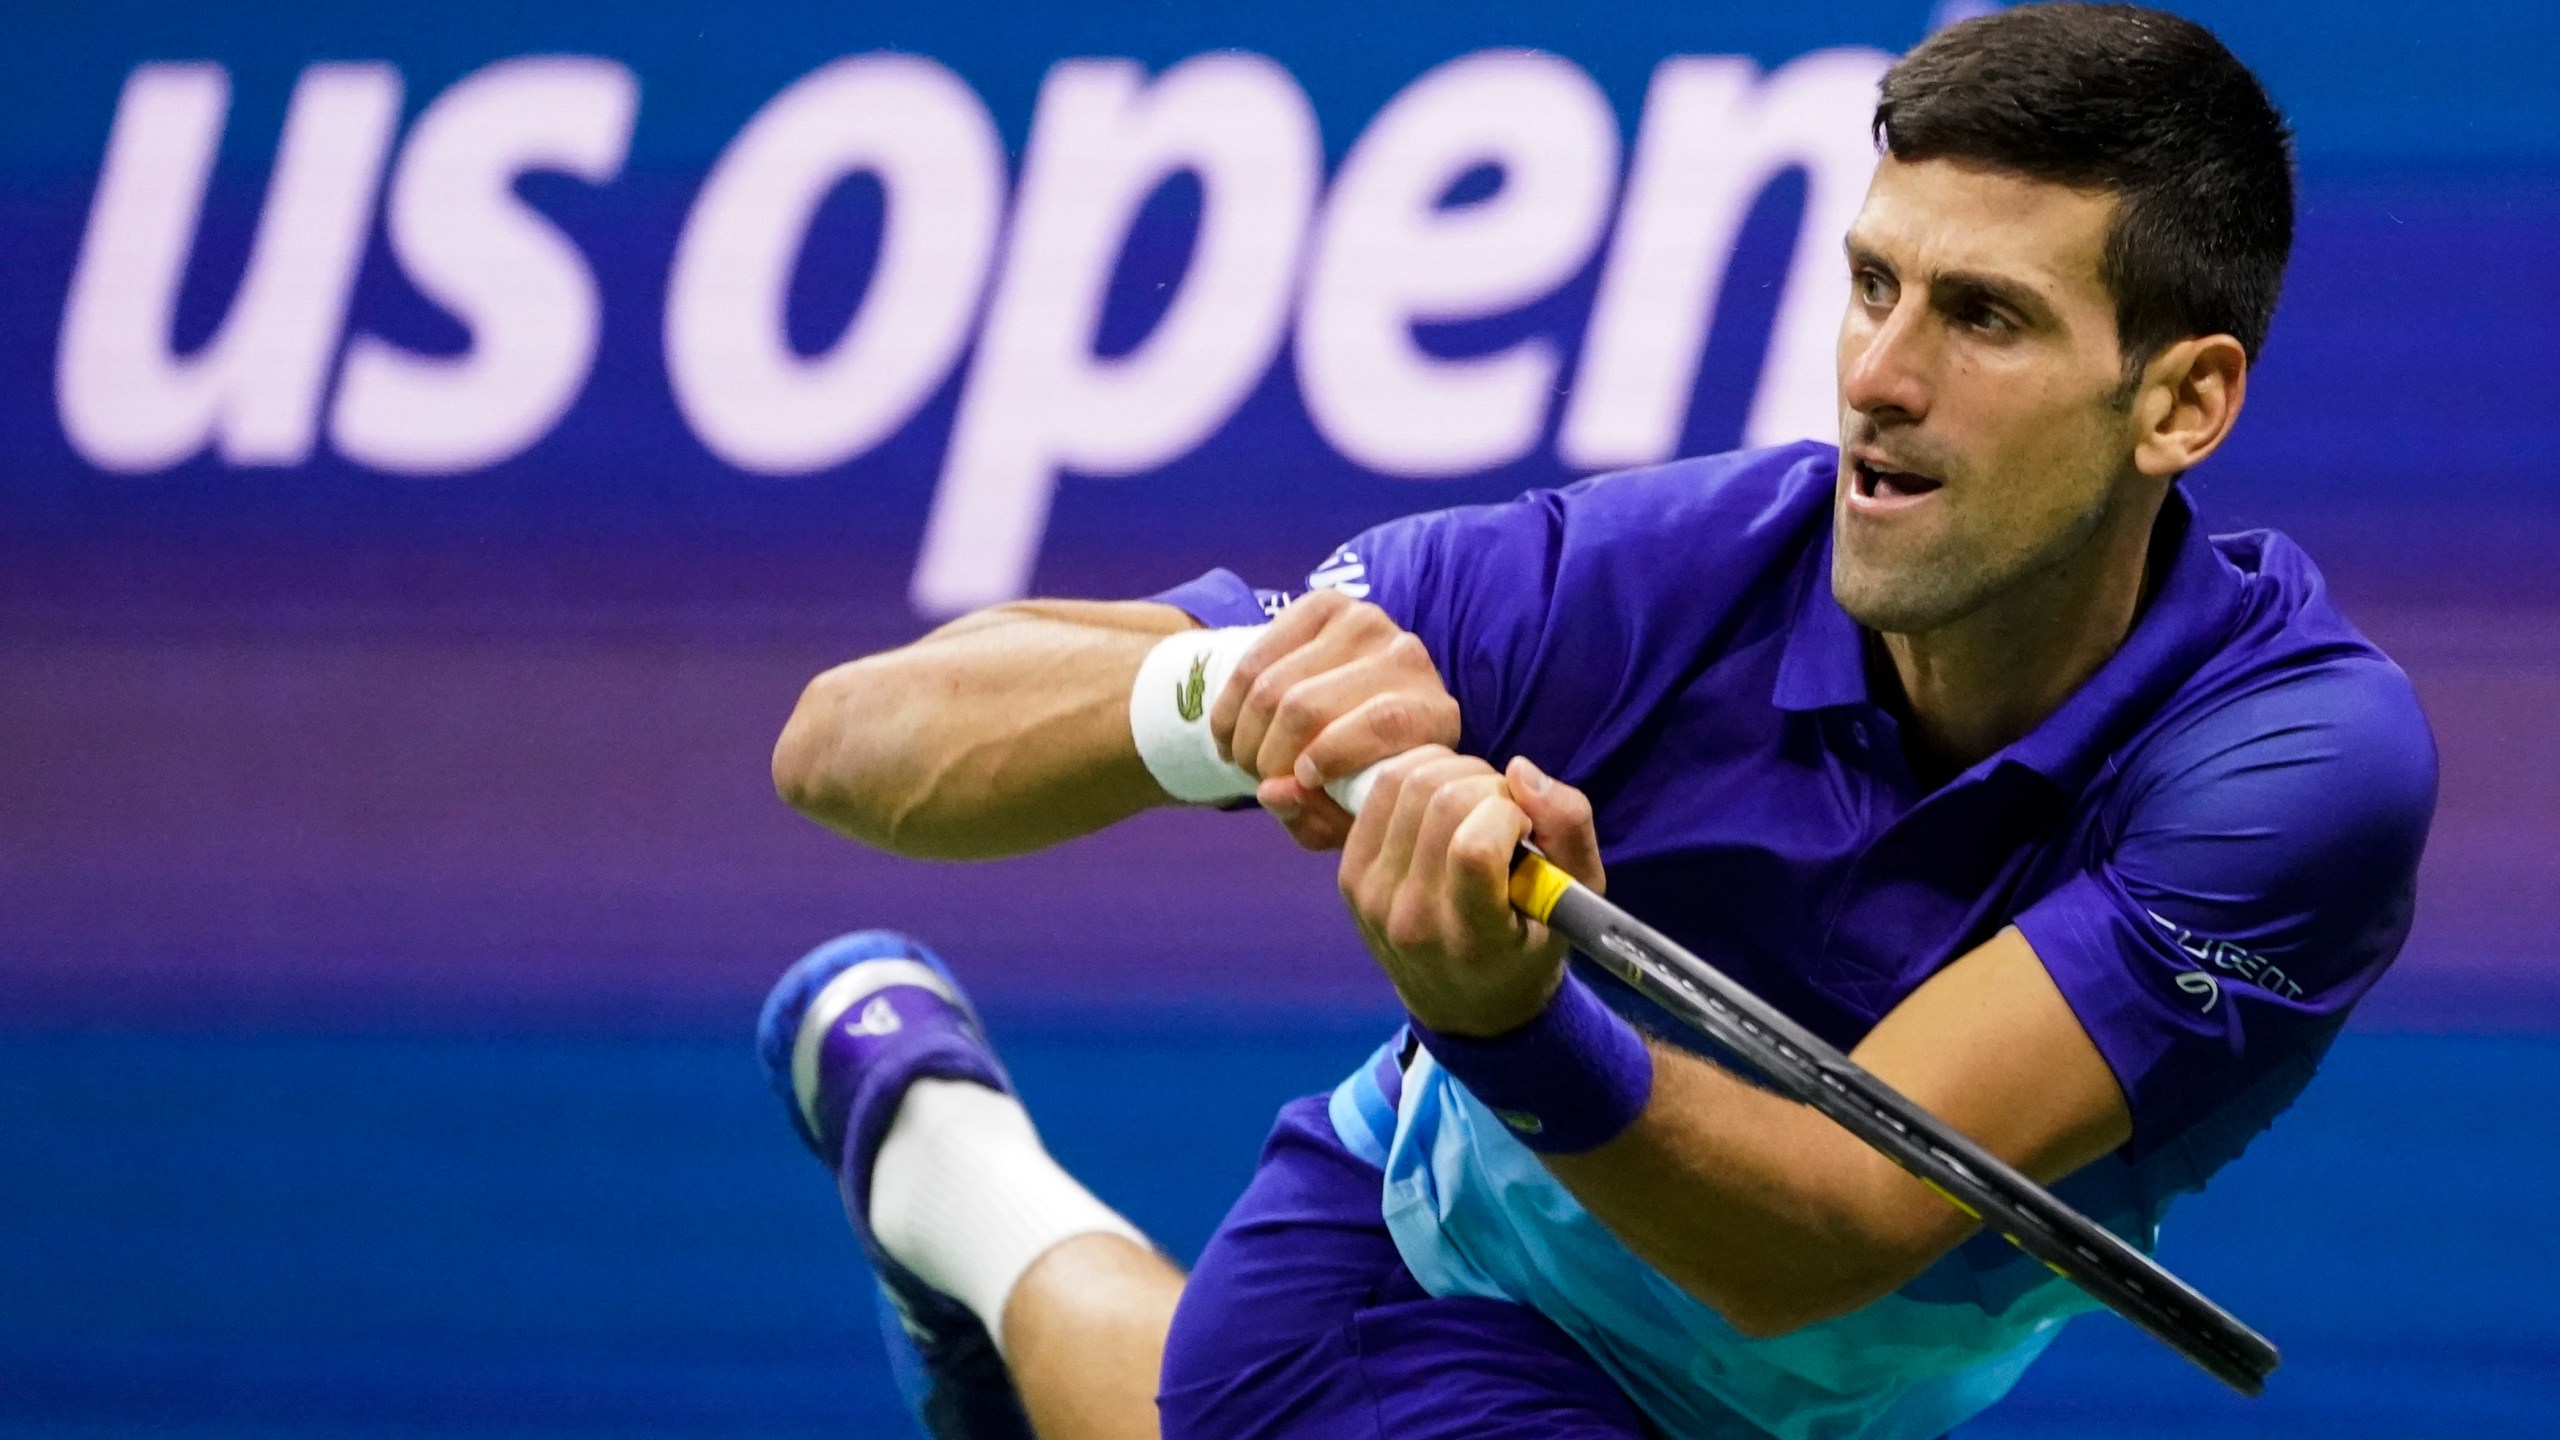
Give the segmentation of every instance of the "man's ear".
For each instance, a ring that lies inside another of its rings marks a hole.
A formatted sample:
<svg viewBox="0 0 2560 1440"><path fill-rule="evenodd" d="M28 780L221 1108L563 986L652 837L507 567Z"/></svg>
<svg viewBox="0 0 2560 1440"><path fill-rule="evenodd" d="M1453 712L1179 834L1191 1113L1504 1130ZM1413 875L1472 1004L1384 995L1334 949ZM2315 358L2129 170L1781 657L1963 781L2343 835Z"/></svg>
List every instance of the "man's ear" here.
<svg viewBox="0 0 2560 1440"><path fill-rule="evenodd" d="M2145 367L2132 403L2135 466L2143 475L2170 479L2196 466L2216 450L2235 423L2245 396L2249 357L2239 341L2228 334L2186 338L2162 349Z"/></svg>

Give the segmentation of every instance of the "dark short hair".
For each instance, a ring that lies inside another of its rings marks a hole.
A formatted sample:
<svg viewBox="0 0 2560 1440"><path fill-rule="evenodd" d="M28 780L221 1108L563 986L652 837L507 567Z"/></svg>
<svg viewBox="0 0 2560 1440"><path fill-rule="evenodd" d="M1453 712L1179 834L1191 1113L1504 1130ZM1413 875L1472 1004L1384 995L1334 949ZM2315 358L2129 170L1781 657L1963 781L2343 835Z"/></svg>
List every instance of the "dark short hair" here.
<svg viewBox="0 0 2560 1440"><path fill-rule="evenodd" d="M2113 4L2031 4L1971 19L1938 32L1894 65L1883 80L1873 130L1887 152L1903 162L1948 158L2119 198L2100 264L2129 372L2168 344L2188 336L2229 333L2257 359L2276 306L2293 235L2294 201L2290 133L2255 76L2204 26L2159 10Z"/></svg>

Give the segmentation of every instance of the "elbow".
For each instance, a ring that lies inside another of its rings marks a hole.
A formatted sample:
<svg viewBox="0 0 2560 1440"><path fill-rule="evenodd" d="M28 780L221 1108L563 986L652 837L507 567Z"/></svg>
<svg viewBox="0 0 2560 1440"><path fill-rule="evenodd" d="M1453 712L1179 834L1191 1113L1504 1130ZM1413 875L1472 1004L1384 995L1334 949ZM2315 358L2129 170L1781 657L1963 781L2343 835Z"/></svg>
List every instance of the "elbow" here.
<svg viewBox="0 0 2560 1440"><path fill-rule="evenodd" d="M770 762L772 783L779 798L802 814L812 814L819 803L819 767L814 753L818 744L813 734L814 727L803 719L811 702L805 694L774 744Z"/></svg>
<svg viewBox="0 0 2560 1440"><path fill-rule="evenodd" d="M837 665L808 681L778 737L769 760L777 796L803 815L875 847L902 851L896 841L931 786L931 755L919 753L919 740L933 729L933 704L926 696L941 689L934 664L915 664L916 652L936 639L999 624L1013 608L1000 606L956 620L921 641Z"/></svg>
<svg viewBox="0 0 2560 1440"><path fill-rule="evenodd" d="M862 778L869 767L858 750L859 736L844 723L844 716L861 713L857 667L848 664L819 675L807 685L776 741L771 758L771 776L777 795L799 813L862 838Z"/></svg>
<svg viewBox="0 0 2560 1440"><path fill-rule="evenodd" d="M1822 1316L1802 1318L1740 1307L1729 1304L1721 1312L1729 1325L1743 1337L1756 1341L1779 1339L1794 1333Z"/></svg>
<svg viewBox="0 0 2560 1440"><path fill-rule="evenodd" d="M1691 1292L1718 1311L1742 1335L1757 1340L1781 1338L1865 1308L1909 1283L1964 1239L1971 1227L1879 1155L1870 1157L1888 1183L1876 1190L1851 1187L1830 1191L1827 1202L1799 1212L1785 1240L1772 1246L1746 1272L1727 1271Z"/></svg>
<svg viewBox="0 0 2560 1440"><path fill-rule="evenodd" d="M1850 1313L1890 1290L1840 1292L1807 1290L1747 1296L1726 1296L1715 1306L1734 1330L1750 1340L1771 1340L1785 1337L1811 1326Z"/></svg>
<svg viewBox="0 0 2560 1440"><path fill-rule="evenodd" d="M1858 1310L1892 1293L1928 1267L1938 1253L1900 1246L1846 1243L1827 1246L1820 1257L1779 1272L1764 1272L1741 1283L1727 1283L1697 1296L1715 1308L1736 1331L1753 1340L1777 1339Z"/></svg>
<svg viewBox="0 0 2560 1440"><path fill-rule="evenodd" d="M774 790L784 802L809 819L875 850L918 860L972 860L995 855L965 823L953 824L951 746L919 740L931 727L931 709L915 704L916 679L874 657L837 667L811 680L776 740L770 762Z"/></svg>

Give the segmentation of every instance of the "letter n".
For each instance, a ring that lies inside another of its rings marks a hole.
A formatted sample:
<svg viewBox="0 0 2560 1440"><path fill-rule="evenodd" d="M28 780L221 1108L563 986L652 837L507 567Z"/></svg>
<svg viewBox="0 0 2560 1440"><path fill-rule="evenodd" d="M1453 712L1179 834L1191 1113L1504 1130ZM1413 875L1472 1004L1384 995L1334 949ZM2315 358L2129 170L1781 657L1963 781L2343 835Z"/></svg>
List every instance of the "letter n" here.
<svg viewBox="0 0 2560 1440"><path fill-rule="evenodd" d="M1860 204L1877 158L1866 127L1889 55L1859 47L1812 52L1763 77L1746 57L1676 56L1662 62L1651 83L1626 193L1558 443L1567 464L1600 469L1669 459L1678 445L1726 268L1744 221L1758 195L1779 173L1801 167L1809 178L1806 206L1742 441L1755 446L1806 437L1837 438L1836 340L1848 293L1841 242Z"/></svg>

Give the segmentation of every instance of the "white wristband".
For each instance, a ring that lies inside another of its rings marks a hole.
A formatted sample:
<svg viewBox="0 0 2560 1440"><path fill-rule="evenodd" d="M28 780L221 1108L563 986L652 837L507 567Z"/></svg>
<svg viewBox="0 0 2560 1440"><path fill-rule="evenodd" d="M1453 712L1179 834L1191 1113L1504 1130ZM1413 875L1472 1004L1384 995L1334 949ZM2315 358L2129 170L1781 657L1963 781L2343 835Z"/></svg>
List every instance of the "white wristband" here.
<svg viewBox="0 0 2560 1440"><path fill-rule="evenodd" d="M1167 794L1186 803L1201 804L1254 796L1258 777L1220 756L1207 717L1239 660L1266 627L1254 626L1177 632L1154 646L1139 669L1130 698L1130 727L1142 762Z"/></svg>

